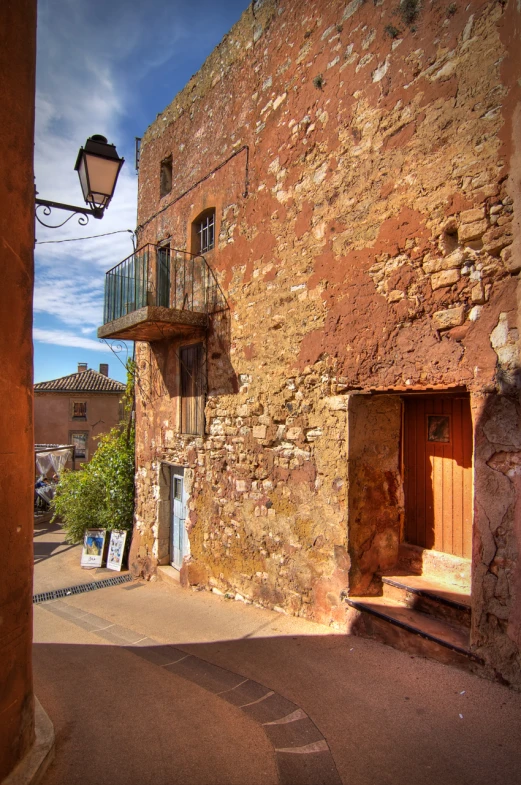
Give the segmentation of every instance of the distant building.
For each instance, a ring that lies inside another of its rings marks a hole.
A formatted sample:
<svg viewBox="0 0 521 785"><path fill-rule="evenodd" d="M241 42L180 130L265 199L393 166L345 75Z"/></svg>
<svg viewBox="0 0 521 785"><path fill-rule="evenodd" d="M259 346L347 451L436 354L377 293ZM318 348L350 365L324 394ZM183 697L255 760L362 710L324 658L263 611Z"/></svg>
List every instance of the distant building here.
<svg viewBox="0 0 521 785"><path fill-rule="evenodd" d="M126 385L108 377L108 364L100 364L99 372L88 368L86 363L79 363L77 372L60 378L35 384L35 411L34 415L36 444L75 444L76 464L90 460L97 446L96 437L111 430L122 418L121 398Z"/></svg>

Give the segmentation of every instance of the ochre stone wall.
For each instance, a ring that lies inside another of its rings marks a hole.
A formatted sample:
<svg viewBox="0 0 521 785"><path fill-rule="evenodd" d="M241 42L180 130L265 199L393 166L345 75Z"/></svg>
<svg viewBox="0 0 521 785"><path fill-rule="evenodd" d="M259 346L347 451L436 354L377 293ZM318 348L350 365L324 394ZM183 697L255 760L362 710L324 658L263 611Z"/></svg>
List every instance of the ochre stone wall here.
<svg viewBox="0 0 521 785"><path fill-rule="evenodd" d="M34 222L34 190L33 157L36 38L36 0L6 0L0 7L0 99L2 110L0 134L0 263L2 274L0 293L0 468L2 503L0 526L2 548L2 576L0 582L0 780L4 780L29 749L34 737L34 716L32 670L32 597L34 458L32 405L32 309Z"/></svg>
<svg viewBox="0 0 521 785"><path fill-rule="evenodd" d="M205 208L216 207L216 247L205 256L217 274L230 309L213 322L206 339L208 386L205 436L190 438L178 434L176 344L138 344L138 482L136 527L132 555L136 570L149 575L167 556L157 532L160 461L183 465L191 470L189 529L191 555L183 579L325 622L343 624L342 591L358 588L374 591L373 576L386 560L367 552L361 533L374 489L360 490L356 466L371 467L367 445L358 444L360 464L349 459L349 405L363 409L351 392L463 387L472 394L476 445L473 641L498 670L512 673L519 654L519 620L514 609L521 593L514 496L504 516L495 503L492 476L514 490L519 447L513 436L506 446L490 434L498 408L507 413L510 431L518 432L519 361L517 287L521 267L519 141L520 10L513 1L470 0L469 4L316 0L307 3L266 1L253 3L185 88L148 129L142 141L138 213L140 245L170 239L171 246L191 250L191 222ZM382 541L392 554L401 516L398 459L389 452L379 468L374 457L374 484L388 471L393 483L373 494L383 510L392 495L393 511L380 515ZM173 190L159 198L160 161L173 155ZM374 409L383 418L386 402Z"/></svg>

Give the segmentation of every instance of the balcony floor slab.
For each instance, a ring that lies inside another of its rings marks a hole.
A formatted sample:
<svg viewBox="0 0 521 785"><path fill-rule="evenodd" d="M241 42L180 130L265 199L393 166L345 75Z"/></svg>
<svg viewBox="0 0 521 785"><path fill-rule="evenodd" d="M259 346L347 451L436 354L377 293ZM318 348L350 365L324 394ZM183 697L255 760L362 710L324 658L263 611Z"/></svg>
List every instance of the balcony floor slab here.
<svg viewBox="0 0 521 785"><path fill-rule="evenodd" d="M191 337L206 329L208 325L208 317L206 313L184 310L179 310L158 306L146 306L135 311L129 313L100 327L97 332L98 338L115 339L151 342L176 337Z"/></svg>

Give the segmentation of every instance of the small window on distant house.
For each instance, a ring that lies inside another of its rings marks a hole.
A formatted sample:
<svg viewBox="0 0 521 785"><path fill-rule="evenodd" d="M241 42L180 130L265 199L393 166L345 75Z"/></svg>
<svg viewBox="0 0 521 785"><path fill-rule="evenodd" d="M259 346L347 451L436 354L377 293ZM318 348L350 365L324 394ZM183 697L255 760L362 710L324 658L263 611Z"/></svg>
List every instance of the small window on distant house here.
<svg viewBox="0 0 521 785"><path fill-rule="evenodd" d="M203 211L192 224L192 248L194 253L206 253L214 248L215 240L215 209L211 209Z"/></svg>
<svg viewBox="0 0 521 785"><path fill-rule="evenodd" d="M167 195L171 191L172 187L172 156L170 156L161 162L160 177L160 199Z"/></svg>
<svg viewBox="0 0 521 785"><path fill-rule="evenodd" d="M75 459L88 460L88 432L71 432L69 435L69 443L74 445L75 449Z"/></svg>
<svg viewBox="0 0 521 785"><path fill-rule="evenodd" d="M205 384L204 371L203 344L199 343L183 347L179 349L180 372L180 399L181 407L180 428L182 434L204 434L204 396Z"/></svg>
<svg viewBox="0 0 521 785"><path fill-rule="evenodd" d="M71 401L72 410L71 415L73 420L87 420L87 403L84 401Z"/></svg>

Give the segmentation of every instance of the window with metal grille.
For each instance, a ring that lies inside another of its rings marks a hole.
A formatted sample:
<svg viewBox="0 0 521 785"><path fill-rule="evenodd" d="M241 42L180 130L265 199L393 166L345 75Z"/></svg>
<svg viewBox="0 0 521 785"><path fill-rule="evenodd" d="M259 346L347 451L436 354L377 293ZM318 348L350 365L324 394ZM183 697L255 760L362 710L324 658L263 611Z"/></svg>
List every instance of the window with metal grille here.
<svg viewBox="0 0 521 785"><path fill-rule="evenodd" d="M215 210L207 210L200 214L193 224L194 231L193 237L194 253L206 253L214 248L215 240Z"/></svg>
<svg viewBox="0 0 521 785"><path fill-rule="evenodd" d="M179 348L180 376L180 399L181 407L180 427L181 433L199 435L204 434L204 403L205 381L204 374L205 373L203 343L198 343Z"/></svg>

